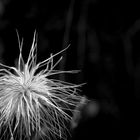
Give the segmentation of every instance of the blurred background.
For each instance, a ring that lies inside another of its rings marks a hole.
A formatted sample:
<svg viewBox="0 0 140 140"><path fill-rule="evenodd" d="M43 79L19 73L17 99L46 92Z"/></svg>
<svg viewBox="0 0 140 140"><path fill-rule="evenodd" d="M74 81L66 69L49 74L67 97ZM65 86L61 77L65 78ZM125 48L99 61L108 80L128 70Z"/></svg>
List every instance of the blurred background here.
<svg viewBox="0 0 140 140"><path fill-rule="evenodd" d="M72 137L68 137L68 139L75 140L81 139L88 140L101 140L105 139L110 140L127 139L140 140L140 60L140 13L138 1L105 0L0 0L0 62L7 65L11 66L15 65L19 54L17 34L15 30L18 30L19 36L24 38L23 53L24 58L26 61L31 45L35 29L38 34L38 62L50 56L50 53L55 53L65 48L70 44L70 46L66 51L62 53L63 59L58 66L58 69L65 70L82 70L78 73L73 75L59 75L59 79L77 84L86 83L82 88L82 92L80 94L85 95L89 100L85 106L79 106L81 111L79 114L75 114L71 123Z"/></svg>

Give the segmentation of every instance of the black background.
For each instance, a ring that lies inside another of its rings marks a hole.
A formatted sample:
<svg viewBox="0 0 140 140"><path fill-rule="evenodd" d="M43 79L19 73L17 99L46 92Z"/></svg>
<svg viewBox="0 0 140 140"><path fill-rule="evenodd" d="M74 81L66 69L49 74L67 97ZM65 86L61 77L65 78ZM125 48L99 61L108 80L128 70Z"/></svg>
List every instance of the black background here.
<svg viewBox="0 0 140 140"><path fill-rule="evenodd" d="M76 129L71 139L84 139L86 140L91 139L98 140L107 139L109 140L128 139L138 140L139 136L140 117L139 113L140 107L140 51L139 47L140 29L140 10L138 1L134 0L133 1L113 0L0 0L0 61L7 65L14 66L19 53L16 30L18 30L19 36L24 38L23 52L23 56L26 61L32 42L34 31L36 30L38 34L38 60L40 61L50 56L50 53L55 53L61 50L71 44L67 50L61 54L64 57L57 69L68 70L77 69L82 71L77 74L64 76L64 75L59 76L60 79L78 84L81 83L88 83L82 87L81 95L86 95L89 99L98 101L101 109L97 116L85 121L82 121Z"/></svg>

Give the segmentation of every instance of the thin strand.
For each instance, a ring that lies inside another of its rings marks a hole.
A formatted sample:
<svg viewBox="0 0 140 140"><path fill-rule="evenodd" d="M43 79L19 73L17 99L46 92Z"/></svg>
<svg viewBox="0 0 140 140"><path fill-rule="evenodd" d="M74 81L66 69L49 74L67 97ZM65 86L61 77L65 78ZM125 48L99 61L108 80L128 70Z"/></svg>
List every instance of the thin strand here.
<svg viewBox="0 0 140 140"><path fill-rule="evenodd" d="M32 44L31 49L29 53L27 61L24 61L22 56L23 42L23 38L20 43L20 38L18 32L17 32L19 48L18 68L5 65L1 63L2 69L0 69L0 134L2 137L9 140L8 137L6 138L6 130L5 128L9 129L10 133L11 140L20 139L18 140L30 139L34 135L39 136L43 139L59 138L66 139L66 133L68 130L66 123L72 121L72 115L75 111L75 109L80 102L81 105L82 96L78 94L78 88L83 85L78 85L56 79L51 79L50 76L67 73L74 73L78 72L77 70L63 71L59 70L55 70L56 66L59 64L62 59L62 56L56 61L54 63L54 58L68 49L69 46L55 54L51 54L50 57L43 61L37 63L37 44L36 31L35 31ZM1 131L5 130L4 133Z"/></svg>

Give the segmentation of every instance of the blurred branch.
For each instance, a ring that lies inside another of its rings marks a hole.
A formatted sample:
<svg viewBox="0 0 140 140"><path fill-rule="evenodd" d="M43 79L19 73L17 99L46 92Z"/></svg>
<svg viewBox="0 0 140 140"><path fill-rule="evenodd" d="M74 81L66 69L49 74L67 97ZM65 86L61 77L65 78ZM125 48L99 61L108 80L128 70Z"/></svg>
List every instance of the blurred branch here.
<svg viewBox="0 0 140 140"><path fill-rule="evenodd" d="M77 27L78 31L78 39L77 54L77 62L78 68L83 69L84 65L85 56L86 44L86 32L87 28L86 17L88 6L88 4L89 0L85 0L82 5L80 18L77 26L79 27ZM79 81L82 81L83 80L83 76L81 73L78 78Z"/></svg>
<svg viewBox="0 0 140 140"><path fill-rule="evenodd" d="M127 35L123 38L122 42L123 41L124 48L125 60L127 73L130 74L128 75L133 77L133 73L134 69L132 58L132 46L133 48L132 43L130 39L130 36L127 36Z"/></svg>
<svg viewBox="0 0 140 140"><path fill-rule="evenodd" d="M134 75L134 67L132 55L132 51L133 47L132 42L132 38L136 33L136 32L140 31L140 19L139 19L131 26L133 27L129 28L127 32L123 35L122 34L122 39L124 46L125 58L127 71L129 75L133 77Z"/></svg>
<svg viewBox="0 0 140 140"><path fill-rule="evenodd" d="M74 6L75 0L71 0L70 4L66 18L65 30L64 34L63 43L62 47L64 47L62 49L66 48L69 44L70 29L71 27L73 16ZM62 62L60 64L60 69L63 70L64 70L66 64L67 56L66 54L62 55L64 56L64 58ZM60 77L58 77L62 80L65 80L65 75L60 75Z"/></svg>

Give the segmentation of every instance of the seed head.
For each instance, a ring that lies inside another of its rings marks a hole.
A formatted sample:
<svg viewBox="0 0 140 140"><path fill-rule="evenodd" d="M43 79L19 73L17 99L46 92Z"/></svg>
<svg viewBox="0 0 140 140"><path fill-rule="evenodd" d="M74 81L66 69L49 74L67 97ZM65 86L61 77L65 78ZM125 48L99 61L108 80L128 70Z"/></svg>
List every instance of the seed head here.
<svg viewBox="0 0 140 140"><path fill-rule="evenodd" d="M0 70L0 129L1 139L10 139L12 140L19 139L21 140L25 138L30 140L32 136L39 136L46 139L46 138L50 139L59 137L65 139L66 137L66 131L67 129L66 124L67 120L69 122L72 118L72 114L76 106L79 104L82 97L77 93L77 88L80 85L77 85L62 81L51 78L51 76L58 74L65 73L72 73L77 71L67 71L55 70L57 64L61 61L62 57L55 63L53 62L54 57L66 50L65 49L51 56L47 59L38 63L37 62L37 48L36 33L34 33L33 43L32 44L26 64L23 59L22 54L23 38L21 42L19 40L19 49L20 51L18 61L18 67L11 67L0 63L2 67ZM10 136L7 135L9 132Z"/></svg>

